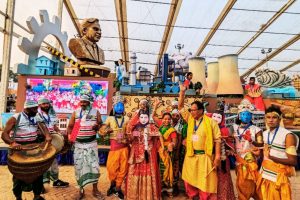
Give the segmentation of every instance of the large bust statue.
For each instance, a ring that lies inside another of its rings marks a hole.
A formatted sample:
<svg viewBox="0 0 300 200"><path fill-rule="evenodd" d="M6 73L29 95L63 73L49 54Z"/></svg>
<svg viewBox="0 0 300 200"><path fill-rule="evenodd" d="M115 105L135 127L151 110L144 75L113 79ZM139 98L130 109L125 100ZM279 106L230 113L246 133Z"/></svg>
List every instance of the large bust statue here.
<svg viewBox="0 0 300 200"><path fill-rule="evenodd" d="M77 62L80 64L85 65L102 65L105 63L104 58L104 53L103 51L97 44L101 37L101 30L99 22L99 20L95 18L89 18L83 20L80 27L81 29L81 34L80 38L74 38L70 40L69 44L69 48L73 55L77 58Z"/></svg>

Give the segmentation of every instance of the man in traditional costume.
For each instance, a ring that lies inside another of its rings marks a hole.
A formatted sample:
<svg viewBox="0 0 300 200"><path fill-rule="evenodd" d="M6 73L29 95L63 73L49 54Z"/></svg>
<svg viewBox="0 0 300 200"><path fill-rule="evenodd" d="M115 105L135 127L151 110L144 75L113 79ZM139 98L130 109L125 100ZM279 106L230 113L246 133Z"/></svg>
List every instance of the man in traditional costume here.
<svg viewBox="0 0 300 200"><path fill-rule="evenodd" d="M191 105L191 109L188 111L184 109L184 100L186 87L182 85L180 86L179 103L178 107L181 111L183 118L188 122L186 146L187 149L182 172L182 178L185 182L186 190L188 197L192 198L199 195L199 198L205 200L213 196L216 196L217 190L217 175L216 170L220 162L220 150L221 134L217 123L213 120L205 115L204 114L204 107L202 103L198 101L194 101Z"/></svg>
<svg viewBox="0 0 300 200"><path fill-rule="evenodd" d="M21 150L21 145L29 144L34 143L41 143L38 140L39 131L43 133L47 142L51 142L51 136L46 126L36 115L38 111L38 104L36 101L26 100L24 107L24 111L16 114L8 120L2 134L2 138L5 143L9 145L11 149ZM23 189L32 188L34 195L34 200L44 200L44 198L40 196L43 186L43 176L39 176L34 182L30 184L26 184L26 183L18 179L13 176L13 192L17 200L22 200L22 193ZM10 132L13 132L13 137L10 136Z"/></svg>
<svg viewBox="0 0 300 200"><path fill-rule="evenodd" d="M299 138L288 130L280 126L280 122L282 118L281 115L282 114L279 108L274 106L270 106L272 107L267 108L265 118L266 124L268 128L267 130L263 132L264 148L264 158L262 164L261 170L260 170L262 179L260 185L262 193L263 200L292 200L291 187L289 177L296 175L294 166L297 165L297 154L296 150L299 144Z"/></svg>
<svg viewBox="0 0 300 200"><path fill-rule="evenodd" d="M260 85L255 83L255 77L250 77L249 82L245 87L246 93L245 98L249 100L251 103L255 105L256 109L260 111L264 111L265 110L265 106L263 101L261 87Z"/></svg>
<svg viewBox="0 0 300 200"><path fill-rule="evenodd" d="M51 103L49 99L44 97L41 97L38 101L39 109L39 113L38 117L40 117L44 122L48 129L51 135L54 131L55 132L60 134L60 130L58 127L58 119L54 110L50 103ZM50 180L54 181L53 182L53 187L68 187L70 183L59 180L59 173L58 162L56 158L55 158L51 166L48 171L44 174L43 179L43 183L50 183ZM43 188L43 193L45 192L45 188Z"/></svg>
<svg viewBox="0 0 300 200"><path fill-rule="evenodd" d="M105 122L106 126L102 126L100 130L100 135L110 134L110 151L108 155L107 165L106 166L108 174L108 177L111 183L110 187L107 192L107 196L114 194L120 199L124 199L124 195L121 189L121 187L128 170L128 148L126 136L126 127L129 121L128 117L124 116L125 111L124 104L124 98L118 92L113 98L113 116L108 116Z"/></svg>
<svg viewBox="0 0 300 200"><path fill-rule="evenodd" d="M261 199L261 194L258 189L256 184L258 177L258 168L256 156L260 156L260 150L257 148L263 146L262 131L260 128L252 124L252 113L254 110L254 106L245 98L238 107L239 117L240 124L233 124L233 135L235 139L235 152L234 154L236 158L236 169L237 173L236 186L238 193L238 198L241 200L249 200L251 197L257 199Z"/></svg>
<svg viewBox="0 0 300 200"><path fill-rule="evenodd" d="M90 97L87 95L82 95L80 98L80 108L73 112L67 129L70 141L75 142L74 147L74 156L75 174L77 182L80 188L79 193L78 199L84 199L84 187L88 184L93 184L93 196L99 199L104 199L103 195L100 192L97 187L98 180L99 176L99 167L98 148L96 139L96 135L102 122L100 114L98 110L91 107Z"/></svg>

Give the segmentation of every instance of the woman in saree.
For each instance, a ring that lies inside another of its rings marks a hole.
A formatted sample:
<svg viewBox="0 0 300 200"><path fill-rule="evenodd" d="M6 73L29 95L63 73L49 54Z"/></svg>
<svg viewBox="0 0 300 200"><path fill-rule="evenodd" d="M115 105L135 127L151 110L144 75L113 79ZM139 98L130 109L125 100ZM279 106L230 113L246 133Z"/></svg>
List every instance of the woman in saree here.
<svg viewBox="0 0 300 200"><path fill-rule="evenodd" d="M174 184L177 184L173 181L175 180L173 167L175 158L175 153L174 149L176 148L177 138L177 134L176 130L172 125L172 118L170 113L166 112L162 115L162 119L159 119L156 115L156 110L159 103L157 99L154 104L154 110L152 116L152 117L154 121L159 128L160 136L160 141L163 148L162 147L159 151L160 159L160 170L162 182L162 192L167 192L168 197L173 197L173 188Z"/></svg>

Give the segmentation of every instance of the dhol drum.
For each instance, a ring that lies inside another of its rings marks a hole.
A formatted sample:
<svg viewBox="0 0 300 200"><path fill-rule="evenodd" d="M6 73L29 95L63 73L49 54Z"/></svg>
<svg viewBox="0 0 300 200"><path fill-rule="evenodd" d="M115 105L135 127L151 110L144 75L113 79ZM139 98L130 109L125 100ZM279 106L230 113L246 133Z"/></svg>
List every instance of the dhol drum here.
<svg viewBox="0 0 300 200"><path fill-rule="evenodd" d="M16 150L10 149L10 153L8 155L8 168L11 173L18 179L23 181L28 184L33 182L40 176L49 169L54 159L56 154L56 150L54 146L50 143L37 143L25 145L22 145L21 150Z"/></svg>
<svg viewBox="0 0 300 200"><path fill-rule="evenodd" d="M51 134L52 138L51 144L55 147L56 151L56 153L60 153L62 150L65 144L64 138L63 135L62 135L59 133L53 133Z"/></svg>

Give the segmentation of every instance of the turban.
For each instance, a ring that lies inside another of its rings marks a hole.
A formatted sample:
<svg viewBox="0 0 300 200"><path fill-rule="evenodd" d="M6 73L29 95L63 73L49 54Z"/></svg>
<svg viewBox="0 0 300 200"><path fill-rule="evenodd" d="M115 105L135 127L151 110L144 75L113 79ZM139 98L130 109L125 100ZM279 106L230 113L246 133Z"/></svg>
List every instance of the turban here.
<svg viewBox="0 0 300 200"><path fill-rule="evenodd" d="M45 97L40 97L38 101L38 103L39 105L45 103L51 103L49 99Z"/></svg>
<svg viewBox="0 0 300 200"><path fill-rule="evenodd" d="M84 94L84 96L83 94L80 98L80 101L86 101L90 102L90 97L89 96Z"/></svg>
<svg viewBox="0 0 300 200"><path fill-rule="evenodd" d="M38 103L36 101L32 100L26 100L24 106L25 109L28 108L38 107Z"/></svg>

